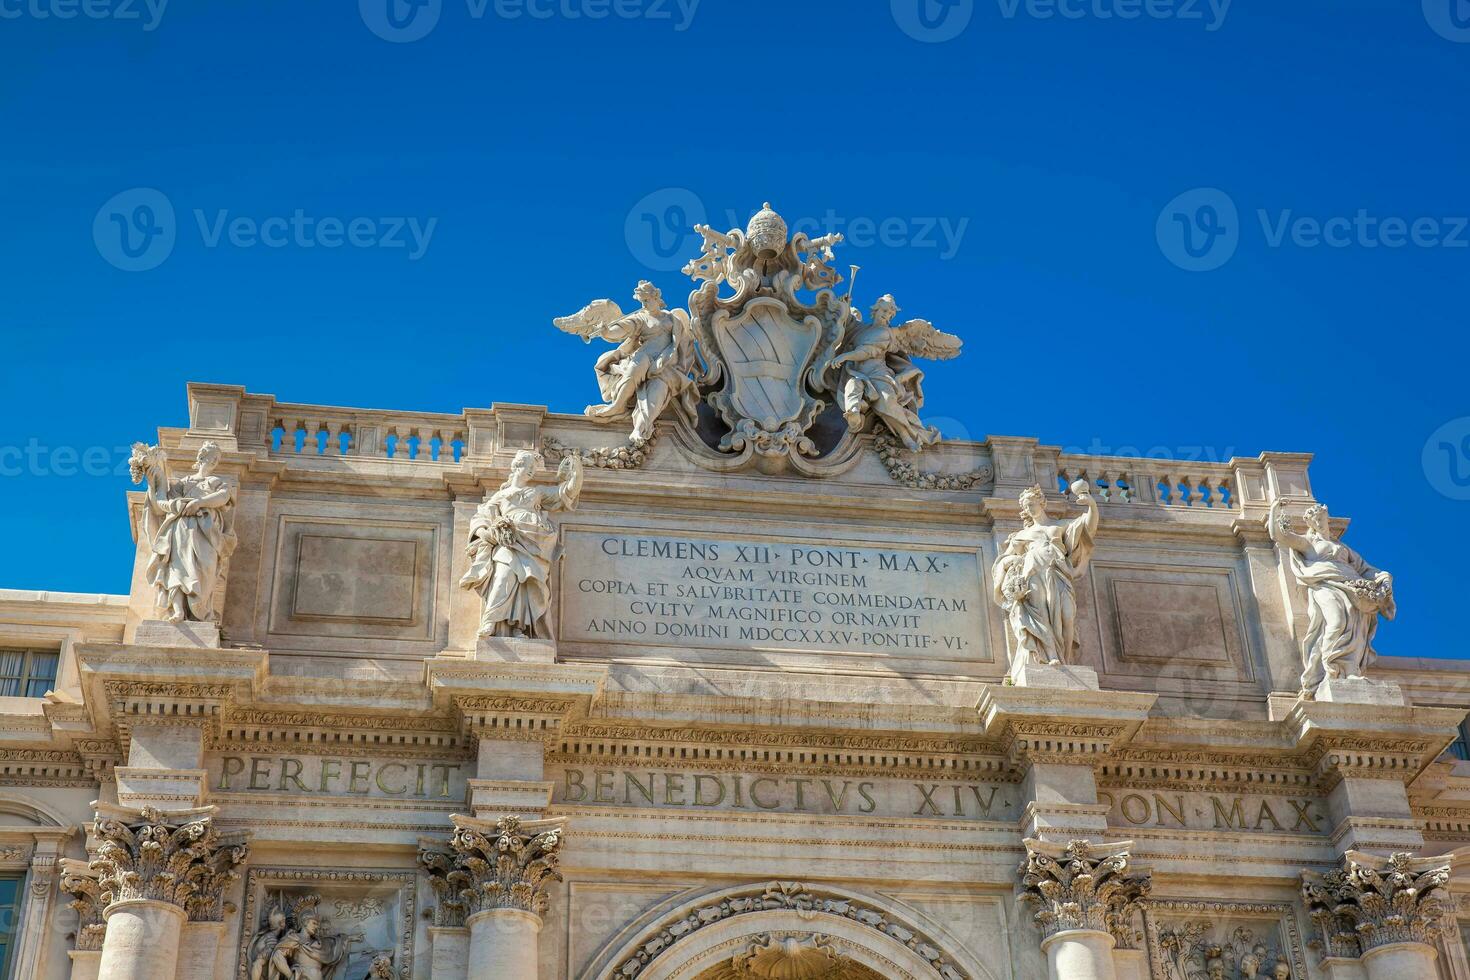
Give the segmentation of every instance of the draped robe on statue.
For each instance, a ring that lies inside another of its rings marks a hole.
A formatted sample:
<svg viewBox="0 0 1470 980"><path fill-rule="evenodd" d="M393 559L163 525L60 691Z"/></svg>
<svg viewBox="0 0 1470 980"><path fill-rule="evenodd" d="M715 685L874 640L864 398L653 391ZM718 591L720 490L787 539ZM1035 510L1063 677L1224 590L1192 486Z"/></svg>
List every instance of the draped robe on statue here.
<svg viewBox="0 0 1470 980"><path fill-rule="evenodd" d="M1364 584L1380 575L1380 571L1369 564L1349 546L1314 534L1306 538L1310 547L1306 554L1291 548L1289 557L1293 573L1307 590L1309 614L1308 632L1303 642L1304 664L1301 687L1310 693L1329 677L1362 676L1376 657L1372 644L1380 615L1392 620L1397 612L1391 586L1378 593L1366 589Z"/></svg>
<svg viewBox="0 0 1470 980"><path fill-rule="evenodd" d="M470 528L472 546L470 565L460 584L479 593L483 601L480 635L523 636L549 639L550 571L558 533L545 511L561 499L558 490L506 486L494 494L478 508Z"/></svg>
<svg viewBox="0 0 1470 980"><path fill-rule="evenodd" d="M215 622L214 593L218 583L221 563L233 552L237 540L232 526L233 492L227 481L214 475L199 479L190 476L169 482L166 499L151 499L148 520L157 524L147 530L152 551L146 569L146 578L170 603L177 594L185 597L189 618L202 622ZM189 501L198 501L198 508L193 515L184 515L184 508Z"/></svg>
<svg viewBox="0 0 1470 980"><path fill-rule="evenodd" d="M1077 644L1075 584L1091 556L1094 541L1087 514L1064 525L1033 525L1012 534L992 571L995 600L1007 613L1007 622L1016 643L1016 655L1041 664L1072 661Z"/></svg>

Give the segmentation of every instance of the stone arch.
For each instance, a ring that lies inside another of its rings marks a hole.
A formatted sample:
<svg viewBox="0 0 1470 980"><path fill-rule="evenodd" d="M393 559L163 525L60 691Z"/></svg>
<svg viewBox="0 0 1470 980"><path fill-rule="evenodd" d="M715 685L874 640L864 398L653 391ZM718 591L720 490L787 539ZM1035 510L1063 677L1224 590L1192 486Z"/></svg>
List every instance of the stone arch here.
<svg viewBox="0 0 1470 980"><path fill-rule="evenodd" d="M720 976L721 965L762 939L792 937L808 940L820 937L854 967L854 977L869 971L894 980L996 980L997 974L985 968L935 927L921 927L912 922L912 914L878 897L859 895L832 887L786 882L742 885L680 898L640 919L622 933L583 975L583 980L689 980Z"/></svg>
<svg viewBox="0 0 1470 980"><path fill-rule="evenodd" d="M8 792L0 801L0 823L14 827L16 821L7 818L17 818L38 828L69 828L73 824L48 804L27 796Z"/></svg>

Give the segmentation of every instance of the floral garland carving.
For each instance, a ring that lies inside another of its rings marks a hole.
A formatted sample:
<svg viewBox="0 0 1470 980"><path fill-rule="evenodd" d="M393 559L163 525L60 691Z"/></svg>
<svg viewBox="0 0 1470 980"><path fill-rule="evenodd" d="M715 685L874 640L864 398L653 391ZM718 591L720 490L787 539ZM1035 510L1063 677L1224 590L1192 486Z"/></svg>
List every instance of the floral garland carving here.
<svg viewBox="0 0 1470 980"><path fill-rule="evenodd" d="M878 434L875 438L875 451L893 479L897 482L912 489L929 490L969 490L992 481L994 477L994 468L987 464L967 473L949 474L920 471L911 458L912 454L888 434Z"/></svg>
<svg viewBox="0 0 1470 980"><path fill-rule="evenodd" d="M646 461L657 439L657 431L644 441L632 437L623 446L588 448L569 446L549 436L543 438L543 449L548 462L553 464L570 455L576 455L585 466L606 469L631 470L640 468Z"/></svg>

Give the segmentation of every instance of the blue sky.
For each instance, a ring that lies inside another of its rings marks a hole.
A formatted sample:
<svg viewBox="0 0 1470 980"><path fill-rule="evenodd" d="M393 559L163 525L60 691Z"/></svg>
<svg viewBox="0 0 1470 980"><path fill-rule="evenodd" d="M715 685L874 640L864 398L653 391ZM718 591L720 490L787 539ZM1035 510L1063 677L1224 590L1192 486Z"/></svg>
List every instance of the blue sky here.
<svg viewBox="0 0 1470 980"><path fill-rule="evenodd" d="M601 295L625 301L640 277L682 297L680 218L738 225L767 199L789 218L850 234L839 261L862 264L858 300L892 291L903 308L967 339L964 357L930 368L928 413L952 435L1019 434L1086 451L1157 450L1218 460L1268 449L1313 451L1316 494L1354 522L1347 540L1398 577L1400 619L1380 632L1380 651L1405 655L1470 656L1455 630L1463 588L1449 561L1469 547L1470 403L1465 384L1470 46L1470 0L868 0L856 4L753 0L393 0L306 3L281 0L0 0L0 319L8 342L0 398L0 505L24 525L0 560L0 586L120 592L130 567L120 447L184 420L187 379L236 383L294 401L451 411L501 400L576 411L595 397L590 350L548 322Z"/></svg>

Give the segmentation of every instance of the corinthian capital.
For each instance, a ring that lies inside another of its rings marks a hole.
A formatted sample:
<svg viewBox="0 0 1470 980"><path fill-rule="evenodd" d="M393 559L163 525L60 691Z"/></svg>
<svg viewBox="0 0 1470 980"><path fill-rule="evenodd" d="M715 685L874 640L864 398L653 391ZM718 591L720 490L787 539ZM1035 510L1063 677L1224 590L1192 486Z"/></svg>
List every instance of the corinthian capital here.
<svg viewBox="0 0 1470 980"><path fill-rule="evenodd" d="M1098 844L1075 839L1064 846L1026 838L1027 858L1021 869L1023 891L1020 898L1034 910L1033 918L1046 938L1063 931L1081 929L1111 933L1121 946L1132 946L1134 937L1130 922L1137 903L1147 895L1152 885L1149 873L1128 871L1132 841Z"/></svg>
<svg viewBox="0 0 1470 980"><path fill-rule="evenodd" d="M449 841L449 850L422 848L420 858L430 877L430 884L440 900L434 916L436 925L457 925L476 912L497 909L516 909L540 915L546 911L549 900L545 890L550 882L563 880L557 868L565 819L523 822L513 815L491 822L454 814L454 830Z"/></svg>
<svg viewBox="0 0 1470 980"><path fill-rule="evenodd" d="M1444 889L1451 877L1453 855L1416 858L1407 853L1398 853L1386 858L1350 850L1344 855L1342 867L1323 874L1303 872L1302 894L1305 905L1317 929L1325 955L1353 957L1377 947L1394 943L1411 942L1433 945L1439 935L1441 922L1446 914Z"/></svg>
<svg viewBox="0 0 1470 980"><path fill-rule="evenodd" d="M102 912L108 902L100 887L96 872L91 869L86 861L64 858L60 862L60 890L72 898L68 905L78 915L75 948L84 951L101 949L106 927Z"/></svg>
<svg viewBox="0 0 1470 980"><path fill-rule="evenodd" d="M122 901L141 899L169 902L185 910L193 921L221 921L224 910L223 895L227 886L239 877L235 868L247 858L248 846L240 839L222 840L212 823L217 807L164 811L149 806L138 809L97 803L93 834L101 843L90 865L106 905Z"/></svg>

